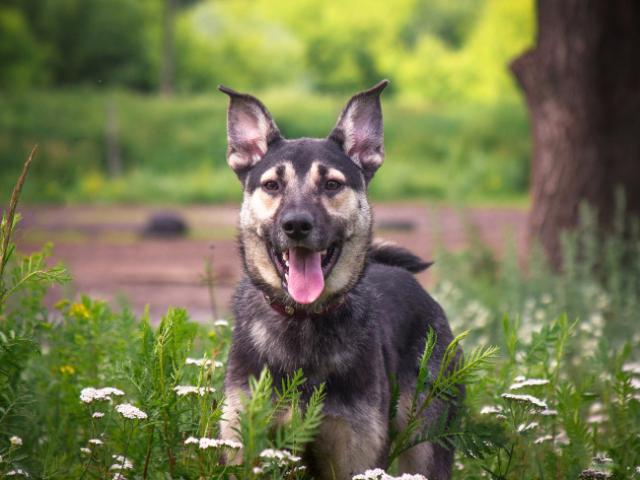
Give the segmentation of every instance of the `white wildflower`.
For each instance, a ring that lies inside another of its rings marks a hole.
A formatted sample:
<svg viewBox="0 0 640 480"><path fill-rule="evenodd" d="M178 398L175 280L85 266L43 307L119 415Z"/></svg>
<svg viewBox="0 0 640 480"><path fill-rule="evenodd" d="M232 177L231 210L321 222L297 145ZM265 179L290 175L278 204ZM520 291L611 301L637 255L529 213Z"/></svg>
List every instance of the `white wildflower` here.
<svg viewBox="0 0 640 480"><path fill-rule="evenodd" d="M117 463L110 466L110 470L129 470L133 469L133 464L131 460L121 455L112 455L112 457Z"/></svg>
<svg viewBox="0 0 640 480"><path fill-rule="evenodd" d="M229 326L229 322L227 320L223 319L219 319L214 322L214 326L217 327L227 327Z"/></svg>
<svg viewBox="0 0 640 480"><path fill-rule="evenodd" d="M113 474L112 480L127 480L125 476L122 474L118 472L117 472Z"/></svg>
<svg viewBox="0 0 640 480"><path fill-rule="evenodd" d="M84 454L89 455L92 453L91 449L86 447L82 447L81 449L80 447L80 452Z"/></svg>
<svg viewBox="0 0 640 480"><path fill-rule="evenodd" d="M541 444L545 442L553 440L553 436L549 434L547 435L546 435L538 437L534 440L534 444Z"/></svg>
<svg viewBox="0 0 640 480"><path fill-rule="evenodd" d="M198 367L202 367L204 365L206 369L212 365L212 360L204 358L200 359L191 358L187 358L185 364L188 365L193 365Z"/></svg>
<svg viewBox="0 0 640 480"><path fill-rule="evenodd" d="M253 470L252 470L255 475L259 475L264 474L264 470L260 467L254 467Z"/></svg>
<svg viewBox="0 0 640 480"><path fill-rule="evenodd" d="M508 388L511 390L516 390L527 387L538 386L545 385L549 383L549 379L534 379L536 378L528 379L527 378L515 382Z"/></svg>
<svg viewBox="0 0 640 480"><path fill-rule="evenodd" d="M260 453L260 457L271 461L279 466L286 466L286 465L299 462L301 458L292 454L288 450L265 449Z"/></svg>
<svg viewBox="0 0 640 480"><path fill-rule="evenodd" d="M406 473L398 477L395 477L388 474L383 470L378 468L371 470L367 470L362 474L356 475L352 477L352 480L428 480L423 475Z"/></svg>
<svg viewBox="0 0 640 480"><path fill-rule="evenodd" d="M100 446L98 445L103 445L103 441L101 439L95 438L91 438L93 439L89 439L88 442L90 444Z"/></svg>
<svg viewBox="0 0 640 480"><path fill-rule="evenodd" d="M80 394L80 400L85 403L91 403L94 401L99 401L112 400L111 396L123 396L124 392L116 388L110 387L106 387L98 389L91 387L83 388Z"/></svg>
<svg viewBox="0 0 640 480"><path fill-rule="evenodd" d="M511 394L505 393L500 396L506 400L510 400L519 403L528 404L533 406L537 408L547 409L548 407L546 402L538 398L530 395Z"/></svg>
<svg viewBox="0 0 640 480"><path fill-rule="evenodd" d="M635 378L632 378L630 381L630 385L632 389L636 390L640 390L640 380Z"/></svg>
<svg viewBox="0 0 640 480"><path fill-rule="evenodd" d="M539 415L546 416L557 416L558 412L557 410L553 409L548 409L548 408L538 412Z"/></svg>
<svg viewBox="0 0 640 480"><path fill-rule="evenodd" d="M622 367L622 371L626 373L629 373L633 375L640 375L640 362L627 362L629 363L625 363Z"/></svg>
<svg viewBox="0 0 640 480"><path fill-rule="evenodd" d="M206 395L207 393L211 393L216 391L216 389L212 387L207 387L185 386L175 386L174 390L178 396L183 396L191 394L202 396Z"/></svg>
<svg viewBox="0 0 640 480"><path fill-rule="evenodd" d="M562 431L560 431L556 436L554 440L555 443L558 444L565 445L569 445L570 443L569 437L567 436L566 432Z"/></svg>
<svg viewBox="0 0 640 480"><path fill-rule="evenodd" d="M517 428L517 432L521 433L524 432L537 428L539 424L536 422L531 422L527 424L521 423Z"/></svg>
<svg viewBox="0 0 640 480"><path fill-rule="evenodd" d="M19 476L30 477L30 475L24 470L19 468L14 470L9 471L4 475L8 476Z"/></svg>
<svg viewBox="0 0 640 480"><path fill-rule="evenodd" d="M602 414L596 413L598 414L589 415L587 418L587 422L591 424L600 424L605 422L607 418L604 414Z"/></svg>
<svg viewBox="0 0 640 480"><path fill-rule="evenodd" d="M541 296L541 303L546 305L551 303L553 299L552 296L548 293L546 293Z"/></svg>
<svg viewBox="0 0 640 480"><path fill-rule="evenodd" d="M374 469L370 469L361 474L356 475L352 477L352 480L381 480L387 476L385 471L379 468Z"/></svg>
<svg viewBox="0 0 640 480"><path fill-rule="evenodd" d="M516 382L521 382L527 379L526 378L526 377L522 375L519 375L514 378L515 383Z"/></svg>
<svg viewBox="0 0 640 480"><path fill-rule="evenodd" d="M22 438L14 435L10 438L10 442L11 446L16 447L22 446L23 442Z"/></svg>
<svg viewBox="0 0 640 480"><path fill-rule="evenodd" d="M502 408L499 406L485 406L480 410L480 414L484 415L489 414L498 414L502 412Z"/></svg>
<svg viewBox="0 0 640 480"><path fill-rule="evenodd" d="M600 452L601 453L597 453L593 459L593 463L594 462L598 464L603 464L612 463L614 459L612 459L605 454Z"/></svg>
<svg viewBox="0 0 640 480"><path fill-rule="evenodd" d="M191 436L186 439L184 443L185 445L194 444L198 444L199 448L203 450L210 448L223 448L238 449L242 448L242 444L240 442L232 440L203 437L199 439L195 437Z"/></svg>
<svg viewBox="0 0 640 480"><path fill-rule="evenodd" d="M134 406L128 403L124 403L117 406L116 411L126 418L133 419L145 419L148 417L146 413Z"/></svg>
<svg viewBox="0 0 640 480"><path fill-rule="evenodd" d="M92 418L96 418L96 419L104 417L105 414L102 412L97 411L92 414Z"/></svg>
<svg viewBox="0 0 640 480"><path fill-rule="evenodd" d="M611 474L609 473L594 469L590 468L583 470L580 474L578 478L581 480L603 480L611 478Z"/></svg>
<svg viewBox="0 0 640 480"><path fill-rule="evenodd" d="M600 412L604 409L604 405L600 402L595 402L590 406L589 411L591 413L596 413Z"/></svg>

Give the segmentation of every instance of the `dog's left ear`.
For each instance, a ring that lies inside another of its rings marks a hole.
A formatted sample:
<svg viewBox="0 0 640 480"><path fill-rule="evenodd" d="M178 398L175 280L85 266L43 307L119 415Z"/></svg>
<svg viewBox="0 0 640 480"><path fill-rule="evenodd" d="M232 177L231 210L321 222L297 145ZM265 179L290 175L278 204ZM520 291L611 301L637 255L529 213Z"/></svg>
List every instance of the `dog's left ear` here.
<svg viewBox="0 0 640 480"><path fill-rule="evenodd" d="M348 157L362 169L367 182L372 178L375 172L382 164L384 156L383 133L383 124L380 95L389 82L388 80L383 80L368 90L358 93L351 98L342 112L335 127L328 137L340 145Z"/></svg>
<svg viewBox="0 0 640 480"><path fill-rule="evenodd" d="M220 85L219 90L228 95L230 99L227 116L227 138L228 142L227 161L229 165L241 179L247 171L263 158L270 144L278 139L282 138L280 132L267 109L258 99L250 95L237 92L227 87Z"/></svg>

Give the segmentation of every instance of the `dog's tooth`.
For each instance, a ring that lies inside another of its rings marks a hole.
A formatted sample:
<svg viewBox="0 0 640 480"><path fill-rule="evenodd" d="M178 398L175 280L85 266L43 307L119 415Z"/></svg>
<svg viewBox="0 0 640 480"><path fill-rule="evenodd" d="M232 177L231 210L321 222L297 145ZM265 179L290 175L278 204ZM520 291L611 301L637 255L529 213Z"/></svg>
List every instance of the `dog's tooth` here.
<svg viewBox="0 0 640 480"><path fill-rule="evenodd" d="M283 257L287 262L289 258L289 251L287 250L286 249L283 253Z"/></svg>
<svg viewBox="0 0 640 480"><path fill-rule="evenodd" d="M287 260L285 260L285 266L288 267L289 267L289 261Z"/></svg>
<svg viewBox="0 0 640 480"><path fill-rule="evenodd" d="M288 272L285 272L284 275L285 280L288 282L289 277Z"/></svg>

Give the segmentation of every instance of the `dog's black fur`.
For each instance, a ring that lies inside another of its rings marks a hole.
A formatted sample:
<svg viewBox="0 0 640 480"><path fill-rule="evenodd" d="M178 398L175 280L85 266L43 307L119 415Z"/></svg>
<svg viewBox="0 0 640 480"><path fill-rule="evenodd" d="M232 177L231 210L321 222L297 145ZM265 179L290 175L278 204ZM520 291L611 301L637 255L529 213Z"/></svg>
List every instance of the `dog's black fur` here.
<svg viewBox="0 0 640 480"><path fill-rule="evenodd" d="M402 428L416 380L418 365L429 327L437 333L437 343L428 367L435 376L452 335L442 309L423 289L412 275L430 265L406 250L394 245L371 242L371 216L366 198L366 187L382 161L382 121L379 96L386 82L352 98L328 139L284 140L264 106L253 97L222 88L231 98L229 114L229 162L244 186L245 197L240 222L241 251L246 275L238 287L234 302L235 325L226 378L227 401L221 435L234 438L240 399L248 390L248 377L257 376L266 365L277 383L301 367L307 380L302 394L305 399L320 383L326 384L325 419L315 442L308 448L304 458L313 476L320 479L346 479L369 468L387 467L390 399L393 378L400 389L399 411L394 428ZM294 300L288 289L289 267L278 266L279 256L296 248L306 252L336 252L323 254L324 289L319 297L301 303ZM399 465L403 472L424 474L431 480L450 478L453 451L436 444L422 444L402 455ZM290 218L292 211L305 213L310 223L310 233L303 239L282 234L284 218ZM425 421L433 424L454 413L455 404L435 401L425 414ZM335 191L330 183L332 174L342 185ZM338 257L325 271L326 255ZM289 308L293 315L274 307L274 303Z"/></svg>

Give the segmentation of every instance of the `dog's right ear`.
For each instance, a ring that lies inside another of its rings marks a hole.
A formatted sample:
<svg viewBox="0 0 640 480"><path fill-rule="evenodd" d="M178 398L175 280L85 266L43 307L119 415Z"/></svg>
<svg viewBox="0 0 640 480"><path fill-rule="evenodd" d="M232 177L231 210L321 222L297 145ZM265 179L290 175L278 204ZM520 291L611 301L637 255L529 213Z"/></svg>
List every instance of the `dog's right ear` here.
<svg viewBox="0 0 640 480"><path fill-rule="evenodd" d="M220 84L219 90L228 95L230 99L227 117L227 138L228 142L227 159L228 164L235 172L240 177L264 157L270 144L281 137L279 130L265 106L256 98L250 95L237 92Z"/></svg>

